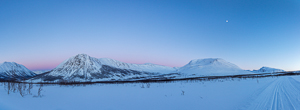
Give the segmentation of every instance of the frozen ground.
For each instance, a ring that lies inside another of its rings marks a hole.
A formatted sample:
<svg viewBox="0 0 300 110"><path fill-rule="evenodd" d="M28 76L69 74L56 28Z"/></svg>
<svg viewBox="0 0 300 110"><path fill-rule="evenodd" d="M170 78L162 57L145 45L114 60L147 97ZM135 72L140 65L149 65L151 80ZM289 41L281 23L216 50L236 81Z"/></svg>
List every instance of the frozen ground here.
<svg viewBox="0 0 300 110"><path fill-rule="evenodd" d="M7 83L0 84L0 109L11 110L81 110L85 109L118 110L197 110L201 109L206 110L238 110L236 109L256 110L260 109L265 110L269 109L274 110L287 110L300 109L300 76L283 76L279 77L272 77L253 79L222 79L207 81L180 81L164 83L137 83L115 84L101 84L91 85L71 86L49 85L35 85Z"/></svg>

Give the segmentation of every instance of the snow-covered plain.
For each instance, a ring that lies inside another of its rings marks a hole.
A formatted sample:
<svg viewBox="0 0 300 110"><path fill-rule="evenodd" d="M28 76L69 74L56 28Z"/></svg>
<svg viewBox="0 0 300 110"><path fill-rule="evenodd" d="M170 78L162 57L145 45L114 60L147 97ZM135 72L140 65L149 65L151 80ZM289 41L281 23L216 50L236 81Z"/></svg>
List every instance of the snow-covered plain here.
<svg viewBox="0 0 300 110"><path fill-rule="evenodd" d="M11 83L0 83L0 109L11 110L84 110L92 109L111 110L192 110L235 110L239 109L246 110L263 110L270 109L274 110L279 109L285 110L300 109L300 76L281 76L279 77L251 78L245 79L219 79L207 81L194 80L184 81L179 81L164 83L136 83L114 84L99 84L89 85L71 86L49 85L34 85ZM27 89L31 87L33 89Z"/></svg>

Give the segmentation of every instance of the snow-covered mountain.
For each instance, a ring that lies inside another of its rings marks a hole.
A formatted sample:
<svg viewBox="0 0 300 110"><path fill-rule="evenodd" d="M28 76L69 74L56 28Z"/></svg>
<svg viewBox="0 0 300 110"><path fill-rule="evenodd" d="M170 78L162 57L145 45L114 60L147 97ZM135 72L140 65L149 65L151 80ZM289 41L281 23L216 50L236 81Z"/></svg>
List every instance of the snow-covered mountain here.
<svg viewBox="0 0 300 110"><path fill-rule="evenodd" d="M198 59L190 61L188 64L178 69L178 73L188 77L191 76L221 76L228 75L247 74L253 74L253 73L243 70L237 66L220 58L209 58L205 59Z"/></svg>
<svg viewBox="0 0 300 110"><path fill-rule="evenodd" d="M175 72L175 69L171 67L161 66L162 65L148 64L141 64L143 65L126 63L118 61L112 59L104 58L99 59L91 57L85 54L79 54L77 55L72 57L66 60L59 65L54 69L49 72L47 72L37 76L38 77L32 78L35 80L50 81L60 80L77 81L87 81L110 80L115 80L120 79L122 80L127 79L125 80L136 78L141 78L162 75L168 73Z"/></svg>
<svg viewBox="0 0 300 110"><path fill-rule="evenodd" d="M107 58L99 58L101 59L91 57L85 54L79 54L66 60L60 64L54 69L48 72L43 73L38 75L30 80L37 81L99 81L122 80L129 80L150 79L154 79L177 78L194 77L205 76L218 76L235 75L250 74L254 74L255 72L243 70L234 64L231 63L219 58L196 59L191 61L183 67L170 67L148 63L144 64L136 64L126 63L119 61ZM257 71L269 72L270 71L275 72L280 72L284 70L281 70L265 67Z"/></svg>
<svg viewBox="0 0 300 110"><path fill-rule="evenodd" d="M284 70L280 69L273 68L267 67L263 67L258 70L254 70L250 72L259 73L269 73L280 72L284 72Z"/></svg>
<svg viewBox="0 0 300 110"><path fill-rule="evenodd" d="M161 73L165 74L172 73L176 72L176 69L172 67L165 66L149 63L142 64L138 64L126 63L111 59L107 58L101 58L99 59L102 64L102 65L106 65L117 68L122 69L127 69L139 71L142 71L154 73Z"/></svg>
<svg viewBox="0 0 300 110"><path fill-rule="evenodd" d="M30 78L36 75L36 74L28 69L24 66L20 64L14 63L16 62L5 62L0 64L0 79L5 80L12 80L25 79Z"/></svg>

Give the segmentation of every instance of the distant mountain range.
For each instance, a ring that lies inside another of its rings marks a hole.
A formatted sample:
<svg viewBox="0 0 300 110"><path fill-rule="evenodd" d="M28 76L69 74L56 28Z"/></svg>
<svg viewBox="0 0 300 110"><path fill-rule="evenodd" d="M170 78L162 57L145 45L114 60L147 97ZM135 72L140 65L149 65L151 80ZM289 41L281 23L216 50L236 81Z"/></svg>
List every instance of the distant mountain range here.
<svg viewBox="0 0 300 110"><path fill-rule="evenodd" d="M97 58L91 57L85 54L79 54L66 60L60 64L52 70L40 74L36 74L28 69L22 65L16 63L10 62L5 62L0 65L0 79L5 80L24 80L36 82L53 81L77 81L81 82L90 81L98 81L127 80L131 81L145 79L160 79L179 78L188 77L211 76L221 76L232 75L249 74L262 73L283 72L283 70L266 67L264 67L258 70L250 71L246 71L231 63L219 58L198 59L190 61L188 64L182 67L171 67L153 64L149 63L143 64L136 64L126 63L111 59L105 58Z"/></svg>
<svg viewBox="0 0 300 110"><path fill-rule="evenodd" d="M174 68L159 65L151 64L142 64L142 65L126 63L118 61L111 59L103 58L99 59L91 57L85 54L80 54L66 60L59 65L54 69L46 73L41 74L34 78L33 77L34 80L51 81L59 80L78 81L85 81L112 80L127 79L142 78L146 77L157 76L170 73L175 72Z"/></svg>

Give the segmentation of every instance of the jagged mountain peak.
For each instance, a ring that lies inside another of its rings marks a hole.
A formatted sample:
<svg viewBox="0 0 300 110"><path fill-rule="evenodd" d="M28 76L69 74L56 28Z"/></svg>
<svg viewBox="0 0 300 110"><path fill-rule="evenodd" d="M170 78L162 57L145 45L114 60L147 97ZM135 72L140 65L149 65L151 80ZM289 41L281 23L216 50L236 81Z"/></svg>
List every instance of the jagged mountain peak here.
<svg viewBox="0 0 300 110"><path fill-rule="evenodd" d="M17 63L13 62L6 62L6 61L0 64L1 65L19 65Z"/></svg>
<svg viewBox="0 0 300 110"><path fill-rule="evenodd" d="M86 66L93 65L96 63L100 63L97 59L89 56L90 55L84 54L78 54L78 55L71 57L63 62L59 65L58 64L57 68L62 68L66 66L76 66L82 68Z"/></svg>
<svg viewBox="0 0 300 110"><path fill-rule="evenodd" d="M99 62L100 61L102 65L108 65L113 67L122 68L130 68L131 64L130 63L126 63L112 59L108 58L99 58Z"/></svg>
<svg viewBox="0 0 300 110"><path fill-rule="evenodd" d="M79 58L86 58L91 57L89 55L85 54L78 54L74 57Z"/></svg>
<svg viewBox="0 0 300 110"><path fill-rule="evenodd" d="M59 65L48 74L54 76L58 76L71 77L69 78L76 77L81 77L87 79L89 79L93 73L100 73L101 63L98 59L91 57L86 54L79 54L77 55L72 57L66 60Z"/></svg>
<svg viewBox="0 0 300 110"><path fill-rule="evenodd" d="M206 58L204 59L196 59L192 60L187 64L192 65L205 65L212 64L218 62L228 62L220 58Z"/></svg>
<svg viewBox="0 0 300 110"><path fill-rule="evenodd" d="M69 60L74 60L74 62L81 63L87 62L91 62L91 57L86 54L79 54L75 56L70 58Z"/></svg>

